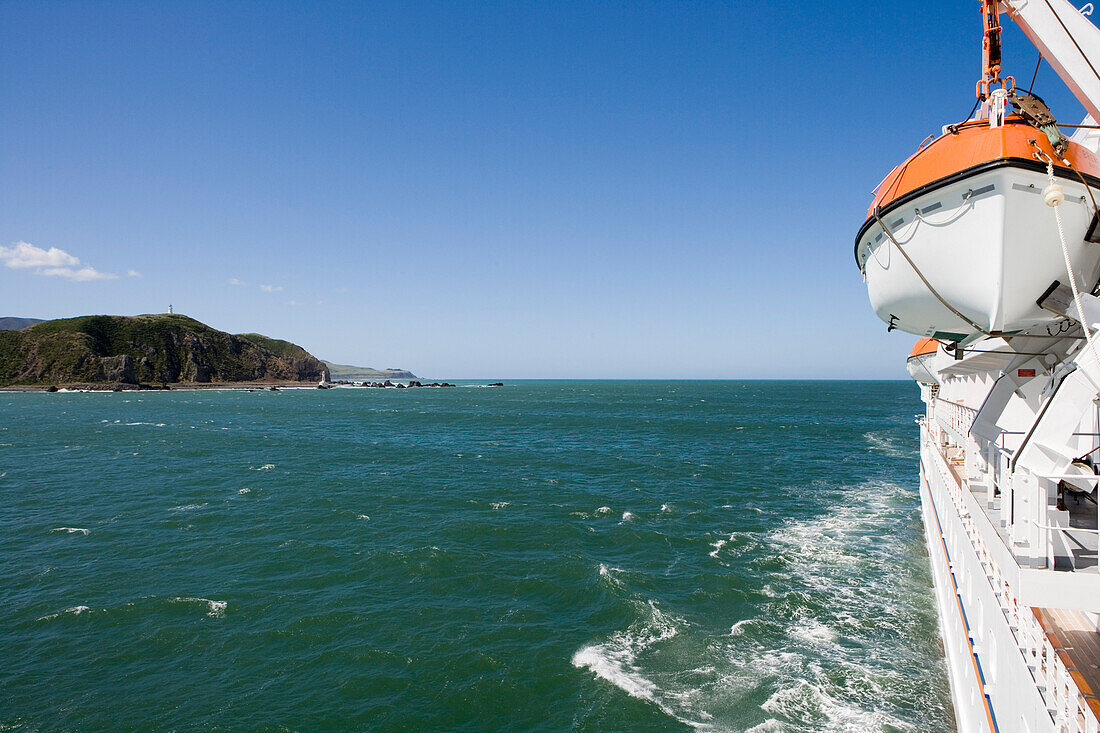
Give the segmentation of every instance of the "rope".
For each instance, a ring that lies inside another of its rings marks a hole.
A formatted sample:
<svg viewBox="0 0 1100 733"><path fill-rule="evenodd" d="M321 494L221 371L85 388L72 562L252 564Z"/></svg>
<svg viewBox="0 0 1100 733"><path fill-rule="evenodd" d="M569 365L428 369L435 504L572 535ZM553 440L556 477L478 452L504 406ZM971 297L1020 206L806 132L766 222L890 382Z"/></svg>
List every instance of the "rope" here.
<svg viewBox="0 0 1100 733"><path fill-rule="evenodd" d="M984 334L989 333L974 321L962 314L942 297L925 277L907 253L897 241L880 216L878 206L873 211L873 216L890 240L905 259L918 277L929 291L939 302L960 319L964 321L977 331Z"/></svg>
<svg viewBox="0 0 1100 733"><path fill-rule="evenodd" d="M916 220L931 227L940 227L952 224L968 212L974 207L974 199L968 195L967 199L968 207L961 207L955 212L951 214L944 220L940 222L934 222L927 219L921 214L919 209L915 210L914 215Z"/></svg>
<svg viewBox="0 0 1100 733"><path fill-rule="evenodd" d="M1040 52L1036 65L1031 82L1028 89L1028 93L1031 94L1033 89L1042 60L1042 55Z"/></svg>
<svg viewBox="0 0 1100 733"><path fill-rule="evenodd" d="M1073 268L1060 214L1058 202L1052 206L1055 216L1063 256L1080 324L1085 334L1088 348L1091 354L1098 373L1100 373L1100 356L1097 352L1091 329L1085 319L1084 311L1082 307L1080 294ZM1047 168L1048 186L1055 186L1053 161L1048 157L1047 162Z"/></svg>

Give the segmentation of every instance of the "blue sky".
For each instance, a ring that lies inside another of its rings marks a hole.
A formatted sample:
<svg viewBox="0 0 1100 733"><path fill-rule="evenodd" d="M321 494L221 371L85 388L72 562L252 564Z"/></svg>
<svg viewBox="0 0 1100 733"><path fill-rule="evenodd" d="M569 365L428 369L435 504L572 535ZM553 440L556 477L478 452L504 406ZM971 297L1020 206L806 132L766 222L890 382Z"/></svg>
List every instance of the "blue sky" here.
<svg viewBox="0 0 1100 733"><path fill-rule="evenodd" d="M94 313L182 312L230 332L256 331L300 343L320 358L375 367L405 367L429 377L573 378L903 377L911 336L887 332L871 311L851 250L874 186L928 135L969 112L980 67L981 20L976 2L739 3L30 3L6 1L0 13L0 244L10 254L0 272L0 314L49 318ZM1005 70L1027 86L1038 54L1005 17ZM1084 113L1046 65L1035 87L1062 121L1077 122ZM41 261L10 255L20 241L54 253Z"/></svg>

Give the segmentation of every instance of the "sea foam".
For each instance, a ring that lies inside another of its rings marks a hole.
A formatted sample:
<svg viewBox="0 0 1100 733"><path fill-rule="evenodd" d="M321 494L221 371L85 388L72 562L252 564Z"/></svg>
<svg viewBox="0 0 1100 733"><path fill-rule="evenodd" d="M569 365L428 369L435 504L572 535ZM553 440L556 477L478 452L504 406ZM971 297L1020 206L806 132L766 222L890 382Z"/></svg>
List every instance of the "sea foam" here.
<svg viewBox="0 0 1100 733"><path fill-rule="evenodd" d="M706 712L692 709L691 701L694 696L689 690L663 690L644 670L639 658L653 652L677 636L679 622L662 612L653 601L636 603L640 611L640 618L626 630L614 633L606 642L583 646L574 653L571 661L574 667L588 670L598 678L606 681L633 697L651 702L667 715L696 729L708 729L712 727L704 721L710 717ZM605 574L606 565L601 565L601 575Z"/></svg>
<svg viewBox="0 0 1100 733"><path fill-rule="evenodd" d="M226 601L221 601L198 597L176 597L170 600L174 603L197 603L206 604L208 611L206 616L218 618L223 616L228 604Z"/></svg>
<svg viewBox="0 0 1100 733"><path fill-rule="evenodd" d="M77 616L91 610L88 606L80 605L68 608L63 611L51 614L38 618L39 621L50 620L65 615L75 615Z"/></svg>

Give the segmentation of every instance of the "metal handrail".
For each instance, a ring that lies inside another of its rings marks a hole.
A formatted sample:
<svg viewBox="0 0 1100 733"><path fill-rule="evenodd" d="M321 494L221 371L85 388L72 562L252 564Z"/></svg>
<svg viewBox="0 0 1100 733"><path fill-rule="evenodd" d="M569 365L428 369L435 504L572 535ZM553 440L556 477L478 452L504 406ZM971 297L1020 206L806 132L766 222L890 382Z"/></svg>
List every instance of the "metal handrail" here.
<svg viewBox="0 0 1100 733"><path fill-rule="evenodd" d="M936 397L935 400L942 403L952 405L977 413L978 409L973 407L939 397Z"/></svg>
<svg viewBox="0 0 1100 733"><path fill-rule="evenodd" d="M1035 523L1033 526L1050 531L1077 532L1097 533L1100 534L1100 529L1094 529L1074 527L1065 527L1054 525L1047 525Z"/></svg>

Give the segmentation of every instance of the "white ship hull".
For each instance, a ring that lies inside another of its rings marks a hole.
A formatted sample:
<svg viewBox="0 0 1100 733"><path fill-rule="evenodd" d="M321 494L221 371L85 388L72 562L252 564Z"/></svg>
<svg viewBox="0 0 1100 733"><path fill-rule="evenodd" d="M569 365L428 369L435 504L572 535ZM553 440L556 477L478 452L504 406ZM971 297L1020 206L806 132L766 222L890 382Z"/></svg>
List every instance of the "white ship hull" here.
<svg viewBox="0 0 1100 733"><path fill-rule="evenodd" d="M1061 730L1052 719L998 597L990 584L977 552L968 539L962 518L956 511L934 446L922 438L921 491L922 514L944 649L950 680L958 731L1024 731L1050 733Z"/></svg>

